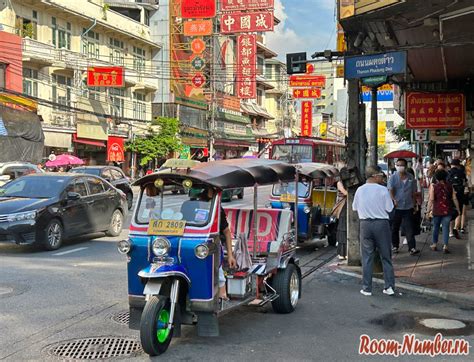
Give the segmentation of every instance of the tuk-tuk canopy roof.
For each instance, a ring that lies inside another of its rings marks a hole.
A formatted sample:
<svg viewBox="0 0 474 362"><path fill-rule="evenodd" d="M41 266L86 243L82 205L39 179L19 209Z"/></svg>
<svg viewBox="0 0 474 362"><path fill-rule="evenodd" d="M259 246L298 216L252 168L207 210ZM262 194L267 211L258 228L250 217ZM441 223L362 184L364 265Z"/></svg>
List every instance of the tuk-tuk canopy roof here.
<svg viewBox="0 0 474 362"><path fill-rule="evenodd" d="M295 165L301 175L309 177L313 179L317 178L336 177L340 174L337 168L331 165L320 163L300 163Z"/></svg>
<svg viewBox="0 0 474 362"><path fill-rule="evenodd" d="M227 189L243 187L251 187L257 185L264 185L273 184L279 182L286 182L294 180L296 172L295 166L281 161L262 159L231 159L226 160L201 163L186 170L179 170L175 172L161 172L148 175L136 181L134 184L139 186L150 183L159 178L171 180L184 179L188 178L203 184L207 184L222 189Z"/></svg>

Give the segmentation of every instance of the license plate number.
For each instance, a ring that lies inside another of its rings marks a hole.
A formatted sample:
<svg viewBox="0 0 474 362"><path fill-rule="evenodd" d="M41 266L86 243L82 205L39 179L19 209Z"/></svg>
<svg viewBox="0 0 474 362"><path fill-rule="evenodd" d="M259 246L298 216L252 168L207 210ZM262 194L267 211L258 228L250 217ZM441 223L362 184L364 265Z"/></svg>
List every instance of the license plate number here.
<svg viewBox="0 0 474 362"><path fill-rule="evenodd" d="M186 221L180 220L179 221L173 220L157 220L153 219L149 221L148 231L148 235L159 235L178 236L182 236L184 233Z"/></svg>

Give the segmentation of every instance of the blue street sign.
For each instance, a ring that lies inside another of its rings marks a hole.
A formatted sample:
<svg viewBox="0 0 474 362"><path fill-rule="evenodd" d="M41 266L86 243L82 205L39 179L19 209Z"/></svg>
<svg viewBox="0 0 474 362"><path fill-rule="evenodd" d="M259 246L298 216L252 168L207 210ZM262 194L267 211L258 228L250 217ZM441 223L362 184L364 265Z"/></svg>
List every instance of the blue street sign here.
<svg viewBox="0 0 474 362"><path fill-rule="evenodd" d="M393 91L391 90L378 90L377 93L377 101L393 101ZM362 101L365 102L371 102L371 92L370 90L368 91L363 91L362 94Z"/></svg>
<svg viewBox="0 0 474 362"><path fill-rule="evenodd" d="M406 72L407 60L406 52L402 51L400 52L391 52L379 54L361 56L345 57L344 62L344 71L346 79L354 79L370 77L381 75L386 76L397 74L402 74Z"/></svg>

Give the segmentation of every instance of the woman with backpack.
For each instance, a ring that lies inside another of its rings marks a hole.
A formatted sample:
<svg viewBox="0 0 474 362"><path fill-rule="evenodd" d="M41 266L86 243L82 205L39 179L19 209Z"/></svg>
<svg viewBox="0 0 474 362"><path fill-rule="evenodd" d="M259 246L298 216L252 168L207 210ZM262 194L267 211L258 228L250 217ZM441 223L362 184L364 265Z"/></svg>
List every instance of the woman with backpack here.
<svg viewBox="0 0 474 362"><path fill-rule="evenodd" d="M458 215L460 210L457 198L452 186L447 181L448 173L444 170L438 170L435 174L436 183L431 185L429 191L428 213L433 217L433 228L431 249L436 252L437 248L440 224L442 226L443 236L443 253L449 253L448 247L449 235L449 228L451 220Z"/></svg>

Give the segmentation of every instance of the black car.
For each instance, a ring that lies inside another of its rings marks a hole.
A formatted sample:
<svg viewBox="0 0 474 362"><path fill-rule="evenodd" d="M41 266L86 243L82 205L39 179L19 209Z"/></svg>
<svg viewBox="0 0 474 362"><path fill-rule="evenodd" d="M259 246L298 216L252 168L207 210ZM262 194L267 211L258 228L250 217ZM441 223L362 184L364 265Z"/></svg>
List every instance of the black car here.
<svg viewBox="0 0 474 362"><path fill-rule="evenodd" d="M0 241L9 241L18 244L27 244L40 243L46 250L55 250L60 247L64 239L99 232L105 232L110 236L118 236L121 232L125 213L127 207L125 194L99 177L87 175L64 173L42 173L24 176L12 181L0 188Z"/></svg>
<svg viewBox="0 0 474 362"><path fill-rule="evenodd" d="M111 166L85 166L83 167L77 167L70 170L69 172L78 173L88 174L92 175L99 176L111 183L115 187L119 189L125 193L127 199L128 209L131 210L133 203L133 193L129 179L128 179L120 168Z"/></svg>

